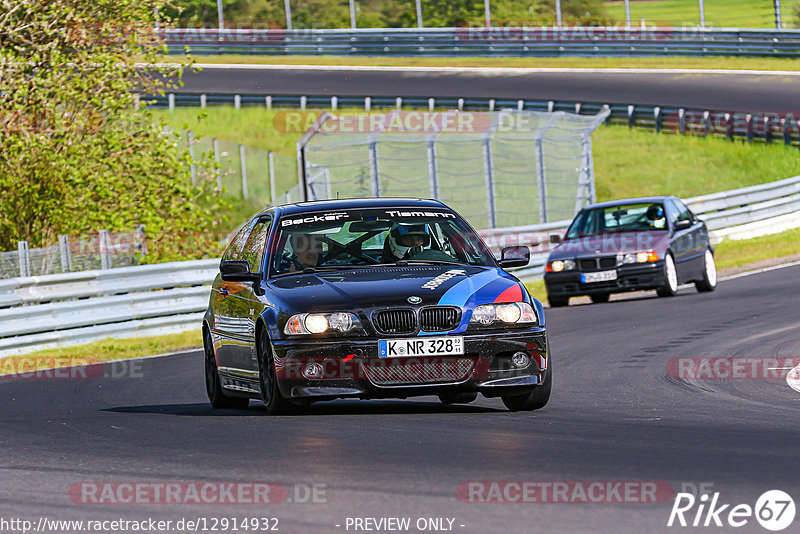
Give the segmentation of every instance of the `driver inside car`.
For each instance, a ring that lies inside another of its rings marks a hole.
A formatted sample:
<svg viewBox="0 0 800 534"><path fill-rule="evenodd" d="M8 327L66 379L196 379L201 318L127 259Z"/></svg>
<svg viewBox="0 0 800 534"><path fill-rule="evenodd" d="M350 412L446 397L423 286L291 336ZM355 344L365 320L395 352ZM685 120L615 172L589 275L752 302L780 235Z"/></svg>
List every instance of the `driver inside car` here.
<svg viewBox="0 0 800 534"><path fill-rule="evenodd" d="M666 221L664 214L664 210L662 206L658 204L653 204L647 209L646 215L649 225L653 228L660 229L664 229Z"/></svg>
<svg viewBox="0 0 800 534"><path fill-rule="evenodd" d="M316 267L322 254L322 241L319 236L312 234L292 234L290 237L290 242L293 252L287 259L290 263L290 270L302 271L306 268L312 267Z"/></svg>
<svg viewBox="0 0 800 534"><path fill-rule="evenodd" d="M416 225L403 225L395 224L391 229L385 241L383 250L382 263L394 263L403 259L409 259L423 251L424 247L430 246L431 239L424 224Z"/></svg>

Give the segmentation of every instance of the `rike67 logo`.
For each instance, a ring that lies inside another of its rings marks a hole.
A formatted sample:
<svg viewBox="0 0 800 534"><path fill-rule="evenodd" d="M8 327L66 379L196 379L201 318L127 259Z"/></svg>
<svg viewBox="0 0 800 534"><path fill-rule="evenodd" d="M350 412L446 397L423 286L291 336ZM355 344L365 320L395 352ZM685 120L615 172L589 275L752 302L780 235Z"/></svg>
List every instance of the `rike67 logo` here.
<svg viewBox="0 0 800 534"><path fill-rule="evenodd" d="M691 493L677 493L667 524L668 528L674 525L697 527L730 527L737 528L747 525L754 518L764 528L771 531L780 531L789 527L794 520L796 512L795 504L791 496L780 490L771 490L762 494L756 501L754 506L744 503L736 504L724 503L720 498L720 493L716 492L710 496L706 493L696 497Z"/></svg>

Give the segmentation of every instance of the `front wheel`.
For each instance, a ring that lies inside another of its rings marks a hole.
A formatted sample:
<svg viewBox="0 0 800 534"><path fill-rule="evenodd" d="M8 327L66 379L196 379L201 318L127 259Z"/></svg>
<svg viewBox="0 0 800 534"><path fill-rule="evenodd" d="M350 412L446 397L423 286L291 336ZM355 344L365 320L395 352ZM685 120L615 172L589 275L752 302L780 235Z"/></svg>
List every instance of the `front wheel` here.
<svg viewBox="0 0 800 534"><path fill-rule="evenodd" d="M509 395L501 397L503 404L511 411L531 411L543 408L548 402L550 397L552 381L552 364L545 370L543 381L541 385L535 387L528 393L520 395Z"/></svg>
<svg viewBox="0 0 800 534"><path fill-rule="evenodd" d="M227 396L223 393L219 376L212 342L209 334L206 330L203 335L204 339L205 367L205 376L207 396L213 408L218 409L228 408L233 409L243 409L247 407L250 399L242 397L231 397Z"/></svg>
<svg viewBox="0 0 800 534"><path fill-rule="evenodd" d="M717 275L715 262L713 254L710 250L706 249L704 257L704 263L703 278L695 283L696 290L700 292L709 292L715 290L717 283Z"/></svg>
<svg viewBox="0 0 800 534"><path fill-rule="evenodd" d="M269 415L276 415L288 412L291 405L282 395L278 387L273 354L272 347L268 337L265 331L261 330L258 335L258 341L257 348L258 352L260 397L264 404Z"/></svg>
<svg viewBox="0 0 800 534"><path fill-rule="evenodd" d="M678 292L677 272L673 257L670 253L667 253L664 262L664 277L665 283L662 287L657 289L657 294L661 297L672 297Z"/></svg>
<svg viewBox="0 0 800 534"><path fill-rule="evenodd" d="M563 307L568 305L569 301L569 297L554 297L548 296L548 302L551 308L559 307Z"/></svg>

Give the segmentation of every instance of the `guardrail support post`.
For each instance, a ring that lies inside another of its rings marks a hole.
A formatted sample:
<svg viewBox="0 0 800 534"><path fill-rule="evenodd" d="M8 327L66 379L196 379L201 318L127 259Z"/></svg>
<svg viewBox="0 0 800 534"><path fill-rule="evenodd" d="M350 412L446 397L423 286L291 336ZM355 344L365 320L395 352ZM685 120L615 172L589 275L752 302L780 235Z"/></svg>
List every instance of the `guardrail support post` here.
<svg viewBox="0 0 800 534"><path fill-rule="evenodd" d="M272 108L272 96L266 96L265 99L265 106L267 110L271 110Z"/></svg>
<svg viewBox="0 0 800 534"><path fill-rule="evenodd" d="M402 97L397 97L396 100L396 108L397 110L401 110L402 108L403 101Z"/></svg>
<svg viewBox="0 0 800 534"><path fill-rule="evenodd" d="M276 202L276 192L275 175L274 158L274 154L271 150L268 153L268 167L269 171L270 191L270 203L273 204Z"/></svg>
<svg viewBox="0 0 800 534"><path fill-rule="evenodd" d="M710 129L710 112L708 111L704 111L703 116L703 123L704 125L703 136L706 137L708 136Z"/></svg>
<svg viewBox="0 0 800 534"><path fill-rule="evenodd" d="M635 106L633 105L629 105L627 109L628 124L629 128L633 128L635 125Z"/></svg>
<svg viewBox="0 0 800 534"><path fill-rule="evenodd" d="M301 111L304 111L306 109L307 101L307 96L304 95L300 97L300 107Z"/></svg>
<svg viewBox="0 0 800 534"><path fill-rule="evenodd" d="M331 108L334 112L335 111L338 109L338 97L334 96L332 96L331 99Z"/></svg>
<svg viewBox="0 0 800 534"><path fill-rule="evenodd" d="M72 268L71 263L71 256L69 248L69 241L67 235L59 235L58 237L60 256L62 271L65 272L71 272Z"/></svg>
<svg viewBox="0 0 800 534"><path fill-rule="evenodd" d="M751 114L747 113L746 116L746 138L748 142L752 142L754 138L753 118Z"/></svg>
<svg viewBox="0 0 800 534"><path fill-rule="evenodd" d="M788 146L791 145L791 134L789 128L789 121L782 117L781 121L782 131L784 140L784 144Z"/></svg>
<svg viewBox="0 0 800 534"><path fill-rule="evenodd" d="M380 186L379 171L377 149L377 142L373 141L369 143L369 152L370 174L371 195L374 197L380 197Z"/></svg>
<svg viewBox="0 0 800 534"><path fill-rule="evenodd" d="M427 142L428 171L429 175L430 194L433 199L439 199L439 190L435 141L432 139Z"/></svg>
<svg viewBox="0 0 800 534"><path fill-rule="evenodd" d="M463 111L464 107L464 98L459 98L457 103L457 107L458 111Z"/></svg>
<svg viewBox="0 0 800 534"><path fill-rule="evenodd" d="M487 201L488 223L490 229L494 229L497 225L496 216L496 211L495 185L493 163L491 149L491 141L488 137L483 140L483 154Z"/></svg>
<svg viewBox="0 0 800 534"><path fill-rule="evenodd" d="M492 112L495 110L495 103L496 103L495 99L490 99L489 102L489 111Z"/></svg>
<svg viewBox="0 0 800 534"><path fill-rule="evenodd" d="M433 98L429 98L428 101L428 110L432 112L433 110L434 112L435 103L435 99Z"/></svg>
<svg viewBox="0 0 800 534"><path fill-rule="evenodd" d="M201 109L205 109L207 106L207 95L205 94L201 94L200 97L200 105Z"/></svg>
<svg viewBox="0 0 800 534"><path fill-rule="evenodd" d="M168 103L169 111L174 111L175 107L175 97L174 93L170 93L168 96Z"/></svg>
<svg viewBox="0 0 800 534"><path fill-rule="evenodd" d="M100 230L98 238L99 242L99 250L101 262L101 269L106 270L111 268L110 246L110 242L109 235L107 230Z"/></svg>
<svg viewBox="0 0 800 534"><path fill-rule="evenodd" d="M662 129L662 115L660 107L656 106L654 109L654 128L656 133L660 133Z"/></svg>
<svg viewBox="0 0 800 534"><path fill-rule="evenodd" d="M771 121L768 116L764 116L763 120L764 126L764 130L765 142L769 144L773 141L773 134L772 130Z"/></svg>
<svg viewBox="0 0 800 534"><path fill-rule="evenodd" d="M30 263L28 251L28 241L19 241L18 244L19 269L20 277L27 277L31 276L30 269Z"/></svg>
<svg viewBox="0 0 800 534"><path fill-rule="evenodd" d="M730 113L725 113L726 134L728 138L732 141L734 140L734 133L735 135L734 127L734 123L731 119Z"/></svg>
<svg viewBox="0 0 800 534"><path fill-rule="evenodd" d="M248 199L247 176L245 150L244 145L239 145L240 166L242 185L242 199Z"/></svg>
<svg viewBox="0 0 800 534"><path fill-rule="evenodd" d="M365 97L364 102L364 107L366 112L370 112L371 108L371 97Z"/></svg>
<svg viewBox="0 0 800 534"><path fill-rule="evenodd" d="M238 95L234 95L234 108L238 110L241 106L241 96L237 94Z"/></svg>
<svg viewBox="0 0 800 534"><path fill-rule="evenodd" d="M685 135L686 131L685 111L682 107L678 110L679 122L679 132L681 135Z"/></svg>

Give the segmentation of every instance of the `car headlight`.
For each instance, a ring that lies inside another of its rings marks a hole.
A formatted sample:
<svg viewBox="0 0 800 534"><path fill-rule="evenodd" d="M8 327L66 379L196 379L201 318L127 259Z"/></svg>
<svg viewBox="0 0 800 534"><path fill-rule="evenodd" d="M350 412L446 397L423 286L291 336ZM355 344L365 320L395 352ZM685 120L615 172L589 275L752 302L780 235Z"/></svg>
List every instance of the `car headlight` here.
<svg viewBox="0 0 800 534"><path fill-rule="evenodd" d="M565 271L574 270L576 266L575 260L566 259L568 260L556 260L548 263L546 267L546 272L560 272Z"/></svg>
<svg viewBox="0 0 800 534"><path fill-rule="evenodd" d="M285 326L284 333L289 335L308 334L318 334L330 331L341 333L346 333L356 328L360 328L360 321L355 314L344 312L336 312L334 313L306 313L296 314L290 317Z"/></svg>
<svg viewBox="0 0 800 534"><path fill-rule="evenodd" d="M536 324L538 321L536 314L531 305L525 302L514 302L512 303L488 304L477 306L473 311L470 323L486 326L494 323L515 324Z"/></svg>
<svg viewBox="0 0 800 534"><path fill-rule="evenodd" d="M628 253L623 256L623 264L648 263L655 262L659 261L659 257L654 251L650 250L651 251L643 251L635 253Z"/></svg>

